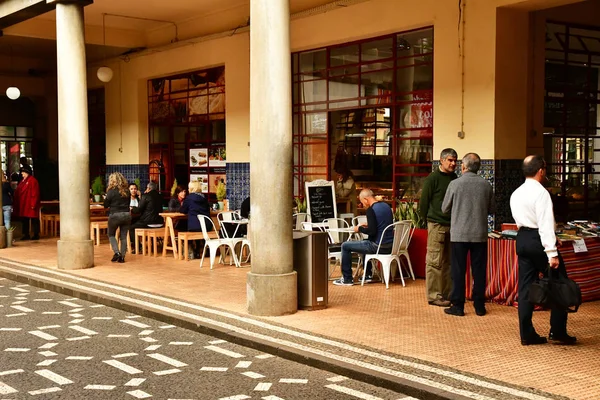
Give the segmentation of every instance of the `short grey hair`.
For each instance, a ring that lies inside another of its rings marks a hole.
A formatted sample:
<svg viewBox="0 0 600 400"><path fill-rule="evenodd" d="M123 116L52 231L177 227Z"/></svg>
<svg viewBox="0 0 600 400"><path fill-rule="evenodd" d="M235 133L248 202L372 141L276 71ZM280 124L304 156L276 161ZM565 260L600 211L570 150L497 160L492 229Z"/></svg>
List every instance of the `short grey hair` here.
<svg viewBox="0 0 600 400"><path fill-rule="evenodd" d="M364 199L374 197L374 193L369 189L364 188L366 189L362 189L359 195L360 200L361 199Z"/></svg>
<svg viewBox="0 0 600 400"><path fill-rule="evenodd" d="M155 182L151 181L147 184L148 189L153 190L157 190L157 184Z"/></svg>
<svg viewBox="0 0 600 400"><path fill-rule="evenodd" d="M477 153L468 153L462 158L462 163L467 171L474 173L477 173L481 166L481 160Z"/></svg>
<svg viewBox="0 0 600 400"><path fill-rule="evenodd" d="M450 148L446 148L441 151L440 158L441 160L445 160L446 158L450 156L456 158L458 158L457 152L454 149Z"/></svg>

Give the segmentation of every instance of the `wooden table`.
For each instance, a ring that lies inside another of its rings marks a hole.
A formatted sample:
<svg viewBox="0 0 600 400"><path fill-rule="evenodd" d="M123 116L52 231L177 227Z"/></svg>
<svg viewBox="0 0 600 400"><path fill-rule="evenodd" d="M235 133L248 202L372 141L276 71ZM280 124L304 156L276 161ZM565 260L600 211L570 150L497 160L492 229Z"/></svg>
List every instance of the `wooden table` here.
<svg viewBox="0 0 600 400"><path fill-rule="evenodd" d="M178 260L178 256L177 243L175 238L174 221L180 219L187 218L187 214L176 212L167 212L158 214L165 220L164 226L164 230L163 255L164 258L167 254L167 250L172 250L174 258ZM168 245L169 237L171 240L171 246Z"/></svg>

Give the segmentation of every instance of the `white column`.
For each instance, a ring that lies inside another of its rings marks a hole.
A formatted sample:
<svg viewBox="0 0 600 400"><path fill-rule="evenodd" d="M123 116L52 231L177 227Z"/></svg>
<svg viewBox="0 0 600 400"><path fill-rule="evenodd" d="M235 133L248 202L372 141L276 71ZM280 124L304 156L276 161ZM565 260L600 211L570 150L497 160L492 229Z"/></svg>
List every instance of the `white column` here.
<svg viewBox="0 0 600 400"><path fill-rule="evenodd" d="M247 301L249 314L275 316L297 312L297 280L293 265L292 216L292 167L291 90L291 63L289 21L289 0L251 0L250 5L251 24L250 33L250 152L251 187L251 219L252 268L247 278Z"/></svg>
<svg viewBox="0 0 600 400"><path fill-rule="evenodd" d="M90 215L89 204L89 150L88 127L86 61L85 51L83 6L81 2L56 0L57 57L58 121L59 135L59 185L60 207L60 239L58 243L58 268L63 269L79 269L93 267L93 246L89 233Z"/></svg>

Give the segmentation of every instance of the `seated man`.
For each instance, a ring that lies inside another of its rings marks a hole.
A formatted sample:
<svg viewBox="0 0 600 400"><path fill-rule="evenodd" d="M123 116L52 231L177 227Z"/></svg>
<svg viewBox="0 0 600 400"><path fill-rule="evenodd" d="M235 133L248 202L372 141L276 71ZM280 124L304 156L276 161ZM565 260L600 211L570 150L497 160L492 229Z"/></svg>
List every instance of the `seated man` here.
<svg viewBox="0 0 600 400"><path fill-rule="evenodd" d="M372 254L376 253L379 245L381 243L380 253L390 253L393 241L394 231L390 228L383 238L383 232L386 227L393 223L393 212L388 204L377 200L370 189L363 189L360 193L359 200L364 207L367 208L366 214L367 220L367 224L362 226L355 226L354 231L368 235L368 240L344 242L341 247L342 257L342 271L343 277L333 282L334 285L347 286L353 285L352 268L352 252L363 254ZM367 268L365 282L371 282L371 266L364 266Z"/></svg>
<svg viewBox="0 0 600 400"><path fill-rule="evenodd" d="M138 207L130 207L133 214L139 214L140 216L138 220L129 227L130 237L132 252L134 255L139 249L134 249L135 229L144 228L149 228L149 225L159 224L163 224L163 218L158 214L163 212L162 205L163 201L162 197L157 190L157 184L153 182L149 182L146 191L142 196Z"/></svg>

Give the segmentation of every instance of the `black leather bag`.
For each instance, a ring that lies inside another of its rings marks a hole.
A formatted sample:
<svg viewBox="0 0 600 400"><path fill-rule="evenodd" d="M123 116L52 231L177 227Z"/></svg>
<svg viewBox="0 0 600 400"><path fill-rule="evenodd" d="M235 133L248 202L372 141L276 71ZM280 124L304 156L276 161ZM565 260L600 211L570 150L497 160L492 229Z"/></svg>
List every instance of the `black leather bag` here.
<svg viewBox="0 0 600 400"><path fill-rule="evenodd" d="M549 308L562 310L571 313L577 312L582 302L581 291L579 285L575 282L567 277L561 275L557 278L552 278L549 270L548 276L538 280L531 284L529 292L529 301L534 304Z"/></svg>

